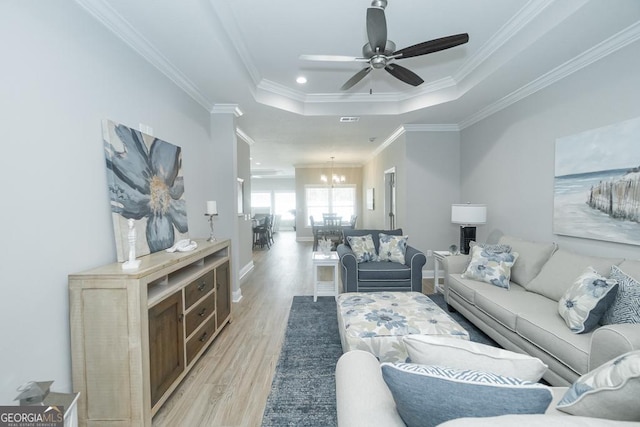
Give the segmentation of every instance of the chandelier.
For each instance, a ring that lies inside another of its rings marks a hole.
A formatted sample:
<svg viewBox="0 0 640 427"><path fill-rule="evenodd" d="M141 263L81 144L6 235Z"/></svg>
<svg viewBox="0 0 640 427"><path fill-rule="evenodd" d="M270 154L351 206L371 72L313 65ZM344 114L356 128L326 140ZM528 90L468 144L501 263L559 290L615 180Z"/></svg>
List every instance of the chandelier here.
<svg viewBox="0 0 640 427"><path fill-rule="evenodd" d="M334 174L334 158L332 155L331 160L330 169L331 185L343 183L346 181L346 177L343 175ZM327 184L329 183L329 179L326 174L321 174L320 178L323 183Z"/></svg>

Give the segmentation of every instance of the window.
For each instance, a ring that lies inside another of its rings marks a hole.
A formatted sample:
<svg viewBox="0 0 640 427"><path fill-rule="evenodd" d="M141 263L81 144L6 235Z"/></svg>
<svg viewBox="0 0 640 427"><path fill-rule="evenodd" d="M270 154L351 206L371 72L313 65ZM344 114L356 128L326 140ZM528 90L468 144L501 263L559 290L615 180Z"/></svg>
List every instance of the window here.
<svg viewBox="0 0 640 427"><path fill-rule="evenodd" d="M287 221L292 220L295 218L293 214L296 208L296 201L295 192L274 192L275 206L275 214L281 216L281 220Z"/></svg>
<svg viewBox="0 0 640 427"><path fill-rule="evenodd" d="M341 185L333 187L306 186L305 190L306 210L306 216L305 223L310 227L310 216L314 216L314 221L322 221L322 215L325 213L336 213L343 221L347 221L355 214L356 208L356 185Z"/></svg>
<svg viewBox="0 0 640 427"><path fill-rule="evenodd" d="M266 207L269 212L271 205L271 192L252 192L251 197L251 205L252 209L257 208L262 208L261 213Z"/></svg>

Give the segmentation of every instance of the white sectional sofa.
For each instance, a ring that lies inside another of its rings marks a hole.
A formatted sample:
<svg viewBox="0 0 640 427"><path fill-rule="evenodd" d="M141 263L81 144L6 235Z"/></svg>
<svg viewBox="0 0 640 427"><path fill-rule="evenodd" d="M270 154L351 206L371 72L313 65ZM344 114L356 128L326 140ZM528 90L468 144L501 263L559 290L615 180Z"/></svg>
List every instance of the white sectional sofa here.
<svg viewBox="0 0 640 427"><path fill-rule="evenodd" d="M378 360L370 353L358 349L345 353L339 360L336 369L336 392L338 427L368 427L372 426L397 427L406 427L396 408L396 403L383 377ZM509 415L481 418L458 418L439 425L439 427L510 427L514 426L529 427L625 427L640 426L639 422L621 421L569 415L556 409L556 405L567 391L567 387L551 387L553 398L544 415Z"/></svg>
<svg viewBox="0 0 640 427"><path fill-rule="evenodd" d="M590 332L579 334L572 332L558 313L558 301L581 273L590 266L603 275L608 275L612 265L617 265L623 271L637 280L640 276L640 261L611 258L602 258L580 255L558 248L556 244L527 241L508 236L502 236L499 243L510 245L519 256L511 270L510 290L487 283L461 277L469 262L469 256L447 256L443 262L445 273L445 297L448 304L467 318L504 348L539 358L550 367L543 378L555 386L568 386L580 376L609 360L628 351L640 349L640 324L617 324L601 326Z"/></svg>

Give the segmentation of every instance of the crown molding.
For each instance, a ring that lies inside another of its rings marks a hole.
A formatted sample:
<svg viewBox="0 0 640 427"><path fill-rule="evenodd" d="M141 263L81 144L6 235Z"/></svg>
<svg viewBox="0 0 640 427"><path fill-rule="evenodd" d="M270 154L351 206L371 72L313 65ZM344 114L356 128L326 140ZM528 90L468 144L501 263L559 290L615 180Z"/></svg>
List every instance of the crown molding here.
<svg viewBox="0 0 640 427"><path fill-rule="evenodd" d="M454 80L460 82L466 78L480 66L487 59L495 54L498 50L501 47L522 30L532 21L555 0L531 0L492 36L490 40L483 45L473 56L461 66L454 75Z"/></svg>
<svg viewBox="0 0 640 427"><path fill-rule="evenodd" d="M402 126L405 130L405 132L444 132L459 131L460 127L456 124L405 124Z"/></svg>
<svg viewBox="0 0 640 427"><path fill-rule="evenodd" d="M352 103L386 103L393 102L397 103L422 97L444 89L448 89L457 85L456 80L449 76L420 86L415 92L408 94L404 94L399 92L391 93L370 94L366 93L321 93L309 94L289 88L289 87L263 78L257 86L258 90L270 95L275 95L280 97L284 97L302 104Z"/></svg>
<svg viewBox="0 0 640 427"><path fill-rule="evenodd" d="M243 115L242 111L237 104L215 104L211 107L210 112L212 114L234 114L235 117L239 117Z"/></svg>
<svg viewBox="0 0 640 427"><path fill-rule="evenodd" d="M459 124L405 124L399 127L376 148L368 158L369 161L374 158L390 145L407 132L456 132L461 130Z"/></svg>
<svg viewBox="0 0 640 427"><path fill-rule="evenodd" d="M531 95L607 56L632 43L640 40L640 22L636 22L618 33L582 53L557 67L531 82L514 91L497 101L483 108L479 111L459 123L460 130L466 128Z"/></svg>
<svg viewBox="0 0 640 427"><path fill-rule="evenodd" d="M397 140L401 136L405 133L405 126L400 126L384 141L373 151L369 157L369 160L376 157L379 154L387 147Z"/></svg>
<svg viewBox="0 0 640 427"><path fill-rule="evenodd" d="M184 74L163 55L131 25L109 5L102 0L74 0L79 5L131 48L172 81L200 105L209 110L213 104L194 83L189 80Z"/></svg>
<svg viewBox="0 0 640 427"><path fill-rule="evenodd" d="M236 129L236 135L246 143L250 146L254 145L255 143L256 142L241 129L238 126Z"/></svg>
<svg viewBox="0 0 640 427"><path fill-rule="evenodd" d="M330 167L330 161L320 163L311 163L295 164L292 166L296 169L326 169ZM360 163L334 163L333 165L334 169L359 168L364 165Z"/></svg>

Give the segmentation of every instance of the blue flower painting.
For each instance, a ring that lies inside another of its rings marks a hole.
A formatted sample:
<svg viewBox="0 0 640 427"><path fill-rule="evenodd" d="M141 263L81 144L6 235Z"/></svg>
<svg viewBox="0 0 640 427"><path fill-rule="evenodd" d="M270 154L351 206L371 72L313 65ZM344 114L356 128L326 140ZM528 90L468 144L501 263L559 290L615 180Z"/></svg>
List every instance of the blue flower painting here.
<svg viewBox="0 0 640 427"><path fill-rule="evenodd" d="M187 238L188 231L186 205L184 198L184 182L181 172L181 148L128 127L108 121L105 125L104 134L104 142L110 199L118 252L118 261L124 261L128 250L128 232L127 219L134 219L137 234L136 255L144 255L163 250L172 246L176 240Z"/></svg>

